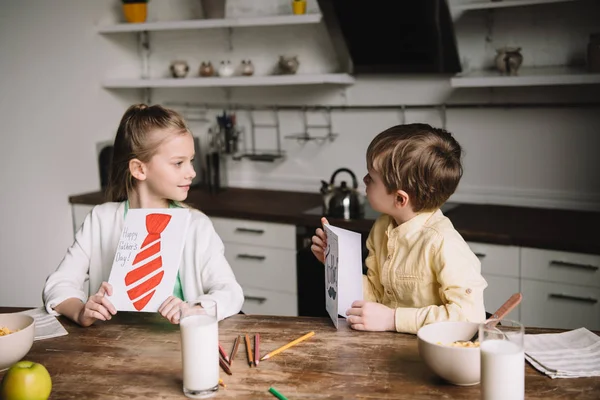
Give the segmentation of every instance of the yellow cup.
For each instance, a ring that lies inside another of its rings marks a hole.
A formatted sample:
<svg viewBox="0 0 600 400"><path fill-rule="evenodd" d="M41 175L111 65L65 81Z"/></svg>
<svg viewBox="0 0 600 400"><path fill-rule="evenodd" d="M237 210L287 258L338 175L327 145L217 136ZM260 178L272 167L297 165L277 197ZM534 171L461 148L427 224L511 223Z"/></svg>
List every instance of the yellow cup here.
<svg viewBox="0 0 600 400"><path fill-rule="evenodd" d="M292 6L293 14L299 15L301 14L305 14L306 12L306 0L293 0L292 2Z"/></svg>
<svg viewBox="0 0 600 400"><path fill-rule="evenodd" d="M146 21L147 15L147 3L125 3L121 6L123 6L123 12L126 20L130 23L142 23Z"/></svg>

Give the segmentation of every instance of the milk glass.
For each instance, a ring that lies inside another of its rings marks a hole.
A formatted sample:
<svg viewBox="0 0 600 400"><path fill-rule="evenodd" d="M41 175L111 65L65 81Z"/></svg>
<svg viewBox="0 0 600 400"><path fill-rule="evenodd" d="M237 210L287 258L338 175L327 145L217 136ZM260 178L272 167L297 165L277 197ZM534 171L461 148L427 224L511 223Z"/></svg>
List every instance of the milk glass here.
<svg viewBox="0 0 600 400"><path fill-rule="evenodd" d="M217 307L216 302L209 300L204 300L197 302L183 302L180 306L180 320L181 346L183 370L183 393L190 398L206 398L215 395L218 390L219 373L218 332Z"/></svg>
<svg viewBox="0 0 600 400"><path fill-rule="evenodd" d="M505 319L500 320L492 319L479 325L479 333L481 365L481 400L524 400L524 373L525 369L524 346L524 327L519 322Z"/></svg>

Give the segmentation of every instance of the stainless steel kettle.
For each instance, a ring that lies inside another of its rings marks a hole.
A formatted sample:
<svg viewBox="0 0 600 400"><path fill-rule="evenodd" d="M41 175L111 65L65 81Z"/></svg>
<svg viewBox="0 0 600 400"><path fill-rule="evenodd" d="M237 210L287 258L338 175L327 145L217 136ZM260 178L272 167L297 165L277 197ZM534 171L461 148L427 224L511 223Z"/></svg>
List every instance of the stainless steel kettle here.
<svg viewBox="0 0 600 400"><path fill-rule="evenodd" d="M327 217L344 219L347 220L356 219L362 217L364 213L364 202L363 195L358 192L358 182L354 173L350 170L346 168L340 168L333 173L329 182L321 180L322 185L320 190L323 196L323 215ZM337 173L345 172L351 175L352 179L352 187L348 187L346 181L341 181L340 186L335 186L335 180Z"/></svg>

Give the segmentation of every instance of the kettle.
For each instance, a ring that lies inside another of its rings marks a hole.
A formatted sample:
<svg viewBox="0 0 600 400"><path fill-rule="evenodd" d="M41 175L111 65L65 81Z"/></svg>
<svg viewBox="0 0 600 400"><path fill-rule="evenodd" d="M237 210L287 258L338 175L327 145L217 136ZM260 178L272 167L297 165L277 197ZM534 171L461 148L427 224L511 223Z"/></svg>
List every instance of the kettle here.
<svg viewBox="0 0 600 400"><path fill-rule="evenodd" d="M327 217L339 218L347 220L361 218L364 213L364 202L361 195L358 191L358 182L354 173L350 170L346 168L340 168L333 173L329 183L321 179L322 186L320 190L323 196L323 215ZM352 188L348 187L346 181L341 181L340 187L334 185L337 174L342 172L346 172L352 176Z"/></svg>

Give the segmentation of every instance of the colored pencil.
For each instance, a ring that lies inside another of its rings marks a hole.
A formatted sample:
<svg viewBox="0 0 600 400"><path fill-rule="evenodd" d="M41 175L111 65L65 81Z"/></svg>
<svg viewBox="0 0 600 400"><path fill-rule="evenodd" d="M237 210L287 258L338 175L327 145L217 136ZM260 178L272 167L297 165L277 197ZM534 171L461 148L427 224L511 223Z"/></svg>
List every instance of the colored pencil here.
<svg viewBox="0 0 600 400"><path fill-rule="evenodd" d="M230 354L230 365L231 365L236 354L237 353L240 341L240 337L239 335L235 338L232 350Z"/></svg>
<svg viewBox="0 0 600 400"><path fill-rule="evenodd" d="M255 334L254 339L254 362L255 366L258 366L259 362L260 352L259 348L260 346L260 334Z"/></svg>
<svg viewBox="0 0 600 400"><path fill-rule="evenodd" d="M303 336L290 342L287 344L269 353L261 358L261 361L268 359L273 356L303 341L304 340L309 338L314 335L314 331L311 331Z"/></svg>
<svg viewBox="0 0 600 400"><path fill-rule="evenodd" d="M250 367L252 366L253 362L253 357L250 340L248 334L246 334L245 337L245 341L247 353L248 361Z"/></svg>
<svg viewBox="0 0 600 400"><path fill-rule="evenodd" d="M219 345L219 351L220 353L228 364L230 364L230 360L227 354L219 342L218 347Z"/></svg>
<svg viewBox="0 0 600 400"><path fill-rule="evenodd" d="M273 395L280 400L288 400L288 399L274 388L270 386L269 391Z"/></svg>
<svg viewBox="0 0 600 400"><path fill-rule="evenodd" d="M219 357L219 363L221 367L228 375L232 375L232 373L230 369L228 364L227 364L223 358Z"/></svg>
<svg viewBox="0 0 600 400"><path fill-rule="evenodd" d="M219 379L219 385L220 385L224 388L226 388L226 385L222 379Z"/></svg>

